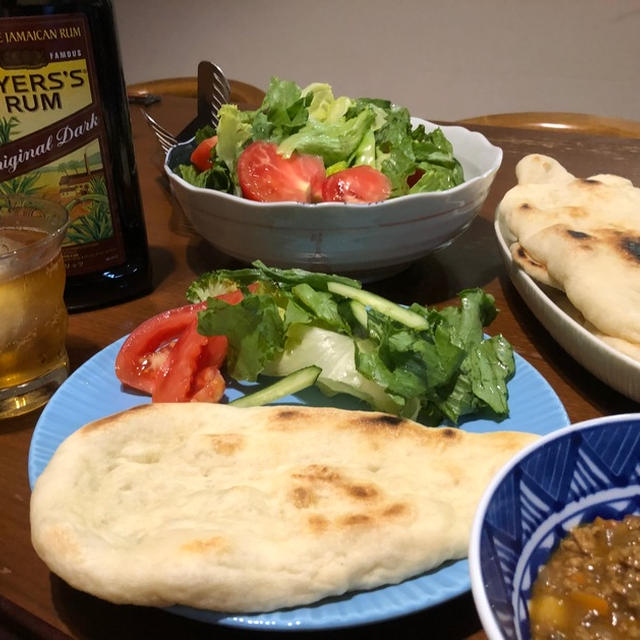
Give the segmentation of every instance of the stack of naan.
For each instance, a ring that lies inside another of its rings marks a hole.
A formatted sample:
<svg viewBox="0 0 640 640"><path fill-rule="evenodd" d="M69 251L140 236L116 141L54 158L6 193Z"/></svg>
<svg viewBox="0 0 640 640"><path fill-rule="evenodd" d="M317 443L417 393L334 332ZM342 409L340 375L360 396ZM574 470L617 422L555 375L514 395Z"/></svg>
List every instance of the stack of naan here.
<svg viewBox="0 0 640 640"><path fill-rule="evenodd" d="M518 432L471 433L449 428L429 428L387 414L296 406L274 406L243 409L219 404L150 404L86 425L63 442L37 481L31 500L32 541L37 552L52 570L75 587L114 602L159 606L178 604L230 612L264 611L313 602L327 596L394 583L466 554L472 520L479 498L496 471L521 448L537 439L535 435Z"/></svg>
<svg viewBox="0 0 640 640"><path fill-rule="evenodd" d="M562 291L578 313L577 318L590 331L611 346L640 361L640 189L623 177L603 174L584 179L576 178L551 157L535 154L524 157L516 167L517 185L506 193L497 210L500 225L514 260L535 280Z"/></svg>

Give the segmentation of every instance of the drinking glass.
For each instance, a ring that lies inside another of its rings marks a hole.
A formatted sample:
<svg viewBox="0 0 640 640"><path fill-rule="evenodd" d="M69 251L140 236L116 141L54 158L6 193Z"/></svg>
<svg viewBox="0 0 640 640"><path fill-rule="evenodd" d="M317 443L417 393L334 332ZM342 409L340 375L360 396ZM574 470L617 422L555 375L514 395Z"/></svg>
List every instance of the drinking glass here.
<svg viewBox="0 0 640 640"><path fill-rule="evenodd" d="M65 268L61 252L61 246L69 220L67 210L57 203L27 195L0 195L0 418L20 415L42 406L68 375L68 357L65 344L68 318L63 296L65 281Z"/></svg>

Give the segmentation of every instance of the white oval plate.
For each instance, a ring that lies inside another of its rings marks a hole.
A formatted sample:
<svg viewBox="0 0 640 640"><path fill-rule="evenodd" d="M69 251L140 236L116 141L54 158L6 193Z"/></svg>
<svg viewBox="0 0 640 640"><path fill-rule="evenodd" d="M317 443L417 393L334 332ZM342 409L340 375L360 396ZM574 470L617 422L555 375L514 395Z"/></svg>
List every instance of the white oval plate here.
<svg viewBox="0 0 640 640"><path fill-rule="evenodd" d="M405 615L437 605L470 590L469 566L466 559L445 564L439 568L403 582L369 591L348 593L341 597L326 599L313 605L259 614L238 615L198 610L186 607L172 607L168 611L197 620L227 626L279 631L332 629L372 623ZM114 372L114 362L124 338L103 349L77 369L61 386L46 406L35 428L30 447L28 465L29 480L32 487L58 446L66 437L86 423L149 401L148 396L123 389ZM545 434L570 423L567 414L560 400L545 379L528 363L516 353L516 374L508 383L510 416L501 422L479 419L467 421L461 428L476 432L512 430ZM350 396L325 397L314 387L293 396L282 398L281 403L360 409L366 408ZM229 388L226 395L230 400L243 394L239 389Z"/></svg>

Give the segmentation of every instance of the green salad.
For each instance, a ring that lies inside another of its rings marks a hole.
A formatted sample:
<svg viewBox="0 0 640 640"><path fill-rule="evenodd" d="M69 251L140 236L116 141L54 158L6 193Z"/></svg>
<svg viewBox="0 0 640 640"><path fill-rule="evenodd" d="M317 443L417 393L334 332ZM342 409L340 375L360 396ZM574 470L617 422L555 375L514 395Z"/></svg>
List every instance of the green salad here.
<svg viewBox="0 0 640 640"><path fill-rule="evenodd" d="M197 132L191 163L178 165L176 171L183 179L192 184L258 200L296 199L305 203L332 200L372 202L414 193L449 189L464 181L463 168L454 156L452 145L439 127L428 133L423 125L412 127L409 110L383 99L335 97L329 83L312 83L303 89L293 82L273 77L260 108L244 112L235 105L225 104L220 108L218 128L207 127ZM263 166L270 163L277 167L275 180ZM307 159L305 166L296 163L301 157ZM297 192L300 181L304 188Z"/></svg>
<svg viewBox="0 0 640 640"><path fill-rule="evenodd" d="M512 346L500 335L487 337L483 330L498 315L493 297L480 289L467 289L459 293L460 303L437 310L416 304L404 307L363 289L360 282L341 276L309 272L298 269L276 269L256 261L250 269L212 271L198 278L188 289L187 297L191 303L207 301L207 308L198 314L198 333L209 336L222 335L228 338L227 375L236 380L255 381L260 374L283 377L299 371L309 370L313 382L326 394L346 393L365 401L374 409L411 418L419 418L424 424L459 423L463 417L471 415L508 416L507 382L516 371ZM243 300L236 305L213 297L237 289L243 291Z"/></svg>

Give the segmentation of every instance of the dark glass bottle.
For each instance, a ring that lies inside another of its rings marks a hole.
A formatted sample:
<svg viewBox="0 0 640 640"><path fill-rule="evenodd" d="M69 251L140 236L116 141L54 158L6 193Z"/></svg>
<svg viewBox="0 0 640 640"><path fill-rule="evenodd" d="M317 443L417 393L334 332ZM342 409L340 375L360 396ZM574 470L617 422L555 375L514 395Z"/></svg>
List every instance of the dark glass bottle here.
<svg viewBox="0 0 640 640"><path fill-rule="evenodd" d="M145 226L134 156L127 100L112 6L110 0L0 0L0 193L17 192L56 200L69 210L71 221L63 248L67 277L65 300L70 310L104 306L147 293L151 290L151 275Z"/></svg>

